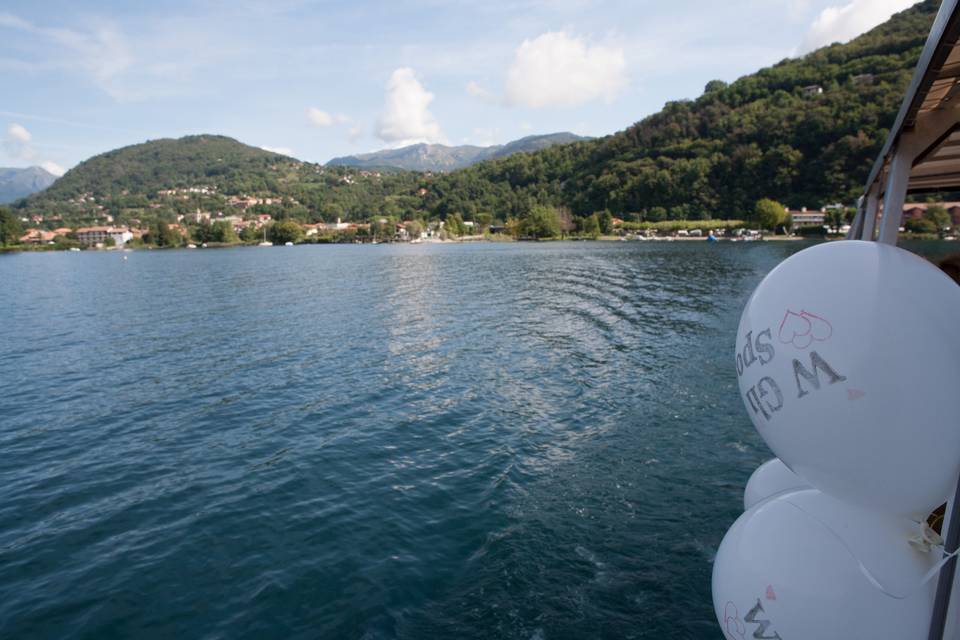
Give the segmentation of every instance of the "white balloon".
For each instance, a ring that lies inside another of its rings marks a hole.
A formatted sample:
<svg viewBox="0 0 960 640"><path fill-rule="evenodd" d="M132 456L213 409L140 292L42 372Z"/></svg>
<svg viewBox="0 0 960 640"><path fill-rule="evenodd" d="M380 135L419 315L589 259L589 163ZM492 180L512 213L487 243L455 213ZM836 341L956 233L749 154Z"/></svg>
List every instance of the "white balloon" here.
<svg viewBox="0 0 960 640"><path fill-rule="evenodd" d="M743 514L728 531L717 553L713 571L713 598L716 615L727 640L744 640L757 637L810 640L869 638L873 640L900 640L926 637L937 579L922 582L940 558L937 552L921 553L906 541L919 533L919 525L898 516L848 505L813 489L775 496Z"/></svg>
<svg viewBox="0 0 960 640"><path fill-rule="evenodd" d="M777 457L762 464L753 472L746 485L744 492L744 509L748 510L760 502L773 496L787 492L810 488L809 484L793 472Z"/></svg>
<svg viewBox="0 0 960 640"><path fill-rule="evenodd" d="M960 315L960 287L930 263L906 251L876 242L840 241L813 246L790 257L768 274L748 301L738 329L736 363L741 394L754 425L777 456L813 486L855 503L921 519L951 495L960 469L960 403L955 401L960 378L960 348L956 322Z"/></svg>

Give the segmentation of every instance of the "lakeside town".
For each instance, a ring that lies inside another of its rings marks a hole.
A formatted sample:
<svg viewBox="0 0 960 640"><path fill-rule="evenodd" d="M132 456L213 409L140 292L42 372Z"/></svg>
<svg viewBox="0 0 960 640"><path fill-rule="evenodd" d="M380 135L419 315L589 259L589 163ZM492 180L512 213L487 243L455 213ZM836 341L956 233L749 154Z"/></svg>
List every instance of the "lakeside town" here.
<svg viewBox="0 0 960 640"><path fill-rule="evenodd" d="M563 212L546 211L547 216L556 215L556 225L545 233L526 233L515 220L463 220L456 216L443 220L396 220L385 217L376 217L367 222L334 221L309 223L255 212L229 215L197 209L194 213L176 215L176 222L145 224L136 219L120 225L111 214L101 212L89 226L65 226L62 216L37 214L18 218L22 230L10 244L29 249L95 249L253 245L264 246L321 243L414 243L551 239L671 240L679 239L753 240L765 237L794 238L813 236L841 235L847 233L854 210L840 203L820 208L792 210L783 206L783 214L764 220L762 214L745 216L746 220L684 220L636 223L608 214L606 221L599 215L593 228L573 229L564 224ZM954 239L950 232L960 224L960 202L905 203L903 216L904 232ZM242 196L230 199L229 204L242 210L259 206L279 204L279 199ZM205 194L210 191L205 186L161 191L158 195ZM93 195L85 194L82 199L94 200Z"/></svg>

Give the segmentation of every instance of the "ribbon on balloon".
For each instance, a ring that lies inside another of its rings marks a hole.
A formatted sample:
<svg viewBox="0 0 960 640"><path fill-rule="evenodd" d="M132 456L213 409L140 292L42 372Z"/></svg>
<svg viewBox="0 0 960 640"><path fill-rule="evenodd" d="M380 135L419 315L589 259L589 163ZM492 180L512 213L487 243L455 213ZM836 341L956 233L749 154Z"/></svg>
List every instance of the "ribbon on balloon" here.
<svg viewBox="0 0 960 640"><path fill-rule="evenodd" d="M888 597L899 600L905 600L915 595L931 580L938 575L941 569L952 559L960 554L960 549L944 554L943 558L922 576L920 582L905 593L896 593L891 589L883 584L870 570L853 550L844 538L818 516L810 511L786 499L784 502L799 510L822 526L833 536L856 563L859 571L875 588ZM934 548L942 548L942 544Z"/></svg>

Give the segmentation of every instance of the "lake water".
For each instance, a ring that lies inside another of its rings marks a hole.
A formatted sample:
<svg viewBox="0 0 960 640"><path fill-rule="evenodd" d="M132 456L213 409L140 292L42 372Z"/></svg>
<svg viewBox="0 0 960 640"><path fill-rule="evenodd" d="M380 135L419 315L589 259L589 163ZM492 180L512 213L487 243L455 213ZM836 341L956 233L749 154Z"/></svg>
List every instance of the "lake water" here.
<svg viewBox="0 0 960 640"><path fill-rule="evenodd" d="M740 308L763 275L801 243L647 243L312 246L220 250L0 255L0 638L522 638L629 638L720 639L710 595L711 558L727 528L740 513L743 485L754 468L769 456L738 398L732 355Z"/></svg>

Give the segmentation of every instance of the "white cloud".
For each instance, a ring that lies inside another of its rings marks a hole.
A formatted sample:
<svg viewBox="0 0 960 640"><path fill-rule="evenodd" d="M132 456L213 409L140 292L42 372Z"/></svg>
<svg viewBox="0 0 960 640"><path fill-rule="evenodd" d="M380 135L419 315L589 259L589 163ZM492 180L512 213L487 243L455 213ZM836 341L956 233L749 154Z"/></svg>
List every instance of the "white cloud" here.
<svg viewBox="0 0 960 640"><path fill-rule="evenodd" d="M26 128L17 123L13 123L8 126L2 142L2 146L5 152L13 158L23 161L31 161L36 157L36 153L30 143L32 135Z"/></svg>
<svg viewBox="0 0 960 640"><path fill-rule="evenodd" d="M153 132L147 133L143 130L139 130L122 128L85 122L80 122L57 117L53 117L9 111L0 111L0 117L7 117L54 124L77 128L99 130L125 134L130 134L148 138L155 136Z"/></svg>
<svg viewBox="0 0 960 640"><path fill-rule="evenodd" d="M8 127L7 134L11 139L11 140L22 143L29 143L32 137L32 135L26 128L19 124L13 123Z"/></svg>
<svg viewBox="0 0 960 640"><path fill-rule="evenodd" d="M60 66L80 70L92 77L98 86L116 99L126 99L125 92L114 83L115 78L129 69L132 65L134 60L126 40L116 28L109 24L99 24L86 31L63 28L52 28L40 27L11 14L0 14L0 26L32 34L47 45L47 57L56 58Z"/></svg>
<svg viewBox="0 0 960 640"><path fill-rule="evenodd" d="M352 118L343 114L336 114L334 115L315 107L309 107L306 111L306 116L311 125L318 127L329 127L335 125L345 125L352 123Z"/></svg>
<svg viewBox="0 0 960 640"><path fill-rule="evenodd" d="M50 173L58 177L62 176L65 172L65 169L57 163L50 161L44 161L38 165Z"/></svg>
<svg viewBox="0 0 960 640"><path fill-rule="evenodd" d="M471 96L478 99L483 102L492 103L497 101L496 97L490 92L478 83L472 80L466 84L466 92Z"/></svg>
<svg viewBox="0 0 960 640"><path fill-rule="evenodd" d="M537 108L552 106L573 106L597 99L612 101L626 84L626 62L622 48L598 44L590 45L581 38L562 32L547 32L532 40L525 40L517 49L507 74L506 95L508 104Z"/></svg>
<svg viewBox="0 0 960 640"><path fill-rule="evenodd" d="M14 160L24 162L36 163L39 155L31 143L33 137L30 131L18 123L12 123L8 127L0 145L5 153ZM60 165L50 160L44 160L38 165L60 177L65 171Z"/></svg>
<svg viewBox="0 0 960 640"><path fill-rule="evenodd" d="M291 148L287 147L275 147L271 146L261 145L260 148L264 150L283 155L289 156L293 157L293 152Z"/></svg>
<svg viewBox="0 0 960 640"><path fill-rule="evenodd" d="M191 85L194 89L210 91L208 77L201 76L196 72L234 54L239 50L234 34L229 34L215 22L192 20L186 17L173 16L152 20L146 29L128 24L122 30L115 21L87 17L68 27L34 23L8 13L0 13L0 32L7 29L23 32L29 36L22 50L27 60L7 60L0 63L38 72L67 72L85 80L119 102L126 102L178 95Z"/></svg>
<svg viewBox="0 0 960 640"><path fill-rule="evenodd" d="M308 108L306 113L308 121L313 125L319 127L328 127L334 125L334 118L328 113L315 107Z"/></svg>
<svg viewBox="0 0 960 640"><path fill-rule="evenodd" d="M837 42L845 42L884 22L897 12L912 6L916 0L852 0L846 4L828 7L822 10L809 29L799 48L799 52L805 53L817 48Z"/></svg>
<svg viewBox="0 0 960 640"><path fill-rule="evenodd" d="M123 100L134 98L116 83L115 79L132 67L134 60L124 36L112 26L101 25L87 33L80 33L67 30L55 29L48 30L53 39L79 55L80 65L94 78L98 85L115 99Z"/></svg>
<svg viewBox="0 0 960 640"><path fill-rule="evenodd" d="M395 69L387 84L384 109L377 123L375 133L381 140L396 146L402 146L423 142L430 143L447 142L438 123L428 108L434 97L417 79L413 69L406 67Z"/></svg>
<svg viewBox="0 0 960 640"><path fill-rule="evenodd" d="M29 23L14 15L7 13L0 13L0 27L4 27L23 30L29 30L33 27Z"/></svg>
<svg viewBox="0 0 960 640"><path fill-rule="evenodd" d="M363 129L358 126L352 126L348 131L348 138L351 143L356 143L363 135Z"/></svg>

